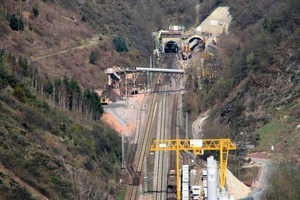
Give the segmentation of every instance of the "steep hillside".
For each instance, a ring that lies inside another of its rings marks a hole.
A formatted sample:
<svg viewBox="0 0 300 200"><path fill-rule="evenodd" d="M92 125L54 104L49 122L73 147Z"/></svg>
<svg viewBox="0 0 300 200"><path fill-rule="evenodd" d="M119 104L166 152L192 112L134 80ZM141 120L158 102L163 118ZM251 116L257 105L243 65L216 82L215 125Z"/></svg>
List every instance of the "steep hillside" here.
<svg viewBox="0 0 300 200"><path fill-rule="evenodd" d="M106 83L105 69L114 65L121 66L147 66L148 59L154 47L154 43L151 33L162 28L167 29L170 24L183 25L187 27L193 23L197 15L196 5L200 4L198 0L185 0L178 2L170 1L145 1L73 0L69 1L61 0L1 0L0 5L0 163L0 199L115 199L119 189L116 184L120 177L120 141L114 131L102 123L100 118L104 110L99 103L97 95L90 89L103 88Z"/></svg>
<svg viewBox="0 0 300 200"><path fill-rule="evenodd" d="M300 26L299 9L300 3L296 1L290 1L267 1L256 3L252 2L246 6L241 3L235 2L231 2L231 10L236 19L232 29L236 36L230 37L233 39L221 39L227 41L220 47L224 49L220 55L220 62L223 63L223 70L224 76L222 80L228 82L225 86L218 85L212 90L212 94L217 91L223 89L220 99L227 97L225 102L218 108L219 112L218 115L221 123L230 124L233 129L238 133L242 132L247 133L242 137L254 138L260 142L262 150L270 149L270 145L279 145L279 150L287 149L286 145L291 146L288 144L281 143L284 139L285 143L290 141L297 133L296 129L299 109L299 88L298 84L299 74L299 42ZM277 137L270 135L268 136L263 134L261 128L268 126L272 126L273 122L279 127L267 134L278 134ZM216 95L210 96L216 99ZM258 6L259 9L253 9ZM245 8L241 11L241 7Z"/></svg>
<svg viewBox="0 0 300 200"><path fill-rule="evenodd" d="M300 88L298 84L299 80L299 37L300 33L299 2L291 0L287 2L285 1L271 1L257 2L252 1L248 3L236 1L227 1L234 19L230 30L231 34L228 36L221 36L216 53L216 58L215 62L221 71L222 75L214 85L204 91L193 90L189 92L195 95L194 100L201 97L201 103L197 106L191 107L189 103L187 109L190 112L201 112L211 107L214 121L218 124L230 127L231 137L257 143L259 141L265 137L260 129L267 125L272 127L272 123L276 124L279 137L271 141L269 139L269 144L261 146L261 150L265 150L269 149L270 145L275 145L283 139L283 130L285 133L285 138L287 142L296 135L297 120L299 116L299 92ZM242 136L237 134L243 132Z"/></svg>
<svg viewBox="0 0 300 200"><path fill-rule="evenodd" d="M27 83L31 78L21 69L19 64L12 62L10 57L1 50L0 55L0 192L0 199L33 199L33 195L43 199L71 199L91 197L95 199L111 198L116 193L116 185L120 172L120 140L116 140L117 134L110 128L98 121L94 121L91 119L99 119L103 111L101 107L95 106L91 93L83 98L81 113L73 103L71 114L69 105L64 108L52 106L53 102L47 100L47 95L42 95L39 89Z"/></svg>
<svg viewBox="0 0 300 200"><path fill-rule="evenodd" d="M48 1L37 0L23 1L13 1L5 0L0 2L0 46L16 57L23 56L34 66L41 72L46 74L52 78L62 76L66 74L68 78L74 78L83 85L92 88L103 88L106 83L106 78L103 72L106 68L116 65L121 66L148 66L147 62L150 54L154 48L154 43L151 33L161 28L167 28L169 24L177 24L188 25L193 22L196 15L195 6L198 1L195 0L191 1L185 0L178 4L172 1L138 1L134 2L93 0L95 1L82 0L62 1L64 0ZM115 49L113 39L122 37L128 47L128 51L119 51ZM22 30L17 31L13 31L11 27L11 17L14 16L22 22ZM91 55L93 51L94 61L91 62ZM191 19L191 14L194 15Z"/></svg>
<svg viewBox="0 0 300 200"><path fill-rule="evenodd" d="M190 99L198 104L188 101L186 109L193 114L194 110L198 114L209 109L212 111L210 121L205 128L206 137L232 137L239 145L250 144L256 145L254 151L266 151L271 152L271 146L274 146L273 159L278 159L273 166L273 173L270 179L270 186L264 199L298 199L299 183L300 179L298 175L300 159L300 141L299 126L300 100L299 96L300 60L300 2L296 0L280 1L273 0L259 1L244 1L232 0L226 2L230 9L233 19L230 29L230 35L221 37L219 41L214 64L218 66L222 75L213 86L206 87L204 91L194 89L188 93ZM286 192L288 187L290 192Z"/></svg>

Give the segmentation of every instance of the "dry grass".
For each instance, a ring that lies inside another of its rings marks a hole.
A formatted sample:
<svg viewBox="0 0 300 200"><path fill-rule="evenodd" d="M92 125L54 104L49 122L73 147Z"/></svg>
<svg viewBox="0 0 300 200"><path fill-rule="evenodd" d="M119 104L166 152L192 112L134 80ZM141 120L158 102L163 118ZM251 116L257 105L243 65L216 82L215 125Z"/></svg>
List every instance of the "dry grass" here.
<svg viewBox="0 0 300 200"><path fill-rule="evenodd" d="M47 73L49 77L63 76L66 74L69 78L74 77L84 86L92 88L96 88L103 87L107 79L99 80L100 77L105 77L103 72L106 68L123 62L121 56L112 50L111 41L110 37L103 37L100 45L95 44L79 49L73 49L71 48L87 45L94 34L93 30L89 27L87 23L80 21L81 17L76 11L68 10L64 9L57 4L53 3L45 3L35 0L36 1L18 2L6 2L5 6L15 8L21 5L22 13L31 13L25 24L27 28L22 32L17 32L11 31L8 23L0 22L1 33L11 33L9 34L1 34L0 39L0 46L4 48L9 52L17 57L21 55L26 58L35 59L40 58L39 60L32 62L32 65L38 67L42 73ZM98 61L96 66L89 63L89 58L91 50L97 52ZM36 19L31 12L33 6L38 6L39 15ZM65 52L61 51L68 50Z"/></svg>

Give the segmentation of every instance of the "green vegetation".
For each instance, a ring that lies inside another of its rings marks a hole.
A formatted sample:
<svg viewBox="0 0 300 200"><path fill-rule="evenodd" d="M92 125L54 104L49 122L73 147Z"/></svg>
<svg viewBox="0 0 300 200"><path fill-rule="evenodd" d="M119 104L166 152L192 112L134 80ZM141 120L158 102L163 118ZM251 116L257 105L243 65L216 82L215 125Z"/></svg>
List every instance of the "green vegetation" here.
<svg viewBox="0 0 300 200"><path fill-rule="evenodd" d="M90 63L95 65L97 60L96 54L92 51L90 55L89 62Z"/></svg>
<svg viewBox="0 0 300 200"><path fill-rule="evenodd" d="M16 31L20 31L24 30L24 24L22 19L20 16L19 18L14 15L16 14L14 14L10 16L9 20L9 24L12 30Z"/></svg>
<svg viewBox="0 0 300 200"><path fill-rule="evenodd" d="M280 157L274 160L272 164L274 167L271 171L269 178L270 187L268 187L262 198L269 199L284 200L288 199L292 199L299 200L300 198L300 193L299 195L300 187L300 170L299 163L294 159L290 159L289 156L288 156L284 158L280 156Z"/></svg>
<svg viewBox="0 0 300 200"><path fill-rule="evenodd" d="M35 17L38 17L39 13L38 7L36 6L32 8L33 13Z"/></svg>
<svg viewBox="0 0 300 200"><path fill-rule="evenodd" d="M9 199L22 200L34 200L34 198L23 188L17 183L13 180L6 174L2 172L0 172L0 187L1 199Z"/></svg>
<svg viewBox="0 0 300 200"><path fill-rule="evenodd" d="M284 131L284 127L280 121L275 121L271 122L258 129L257 131L259 135L259 144L257 148L257 150L270 150L271 148L271 146L273 146L279 142L280 141L280 137L279 137L281 132Z"/></svg>
<svg viewBox="0 0 300 200"><path fill-rule="evenodd" d="M242 132L247 133L242 137L249 138L254 138L256 134L256 130L272 121L278 121L278 114L270 115L269 111L279 107L283 107L287 106L297 98L300 90L299 83L299 73L297 69L299 66L299 47L297 37L299 34L299 28L300 12L299 14L300 2L293 0L285 1L281 0L279 1L270 0L266 1L253 1L249 2L233 1L227 2L234 19L230 28L231 35L219 37L221 42L217 51L213 51L216 55L215 59L209 59L208 62L223 75L217 79L202 79L202 90L199 90L198 80L196 83L189 83L192 87L188 94L189 98L186 109L192 116L196 116L200 113L210 108L215 115L211 117L219 121L225 128L228 124L231 131L236 134ZM285 87L287 80L291 80L291 85ZM191 75L190 81L197 80ZM200 99L195 103L193 100Z"/></svg>
<svg viewBox="0 0 300 200"><path fill-rule="evenodd" d="M86 15L83 15L81 19L81 21L86 22L87 22L88 18Z"/></svg>
<svg viewBox="0 0 300 200"><path fill-rule="evenodd" d="M113 39L113 43L114 47L115 48L117 52L128 52L128 46L124 38L119 36L115 36Z"/></svg>
<svg viewBox="0 0 300 200"><path fill-rule="evenodd" d="M16 65L16 59L10 55L6 57L3 52L1 57L0 70L1 73L0 78L1 87L2 89L9 85L14 88L14 94L21 102L25 103L28 95L30 96L30 90L25 88L28 86L32 86L38 93L46 94L49 99L53 102L55 106L62 108L66 108L72 111L80 111L85 117L95 119L95 120L101 118L103 111L99 98L96 92L87 88L83 93L78 81L74 79L69 80L67 76L64 76L63 80L60 78L56 78L54 81L50 80L48 76L42 77L39 76L32 66L30 66L27 60L20 57ZM19 82L16 86L16 80L19 80Z"/></svg>
<svg viewBox="0 0 300 200"><path fill-rule="evenodd" d="M116 196L116 200L124 200L125 198L126 192L126 188L124 187L125 188L121 188L121 189Z"/></svg>
<svg viewBox="0 0 300 200"><path fill-rule="evenodd" d="M75 199L80 195L83 199L88 197L80 192L89 188L91 196L97 199L104 199L115 194L116 186L115 181L120 173L120 141L116 133L108 127L98 121L103 112L98 96L92 89L85 89L83 93L81 88L75 79L69 80L66 76L62 79L58 78L54 81L50 80L48 76L40 76L29 64L26 59L19 58L18 63L12 55L6 56L1 49L0 62L0 81L1 85L0 94L0 160L2 164L24 182L51 199ZM1 198L8 199L33 199L27 192L16 184L2 184L6 181L0 177ZM76 112L79 122L69 116L67 111ZM98 189L104 190L105 187L110 189L106 192L99 193Z"/></svg>
<svg viewBox="0 0 300 200"><path fill-rule="evenodd" d="M120 141L116 133L99 122L103 112L96 93L92 90L81 86L82 82L93 82L88 78L78 76L82 71L76 71L77 61L65 60L57 63L48 58L41 63L37 62L37 66L44 66L42 73L25 58L16 56L20 54L24 55L37 56L30 44L41 44L42 52L69 44L79 38L85 38L96 32L101 36L101 56L95 48L97 57L91 56L89 61L100 67L111 65L128 65L146 64L155 44L150 32L162 29L167 29L169 25L182 25L187 28L204 20L214 8L221 4L230 6L230 11L233 16L230 36L221 36L218 50L214 52L216 56L207 60L208 66L217 70L222 74L221 78L204 78L202 81L195 77L196 71L192 71L188 77L190 90L185 99L186 110L193 118L207 109L212 109L210 132L210 137L229 137L246 141L262 141L258 148L266 149L270 141L287 150L299 141L286 142L285 138L292 139L296 134L294 129L298 124L300 115L299 108L300 77L299 66L300 61L299 28L300 4L298 0L233 1L208 0L156 1L104 1L95 5L92 1L87 1L79 6L78 2L59 0L55 1L43 0L46 13L40 14L38 7L28 1L26 6L37 19L29 18L29 30L21 34L14 33L10 30L21 31L25 28L21 15L27 11L20 1L4 1L0 6L0 37L12 51L4 54L4 49L0 50L0 160L21 179L51 199L75 199L84 191L91 189L90 197L80 195L81 199L114 199L117 177L119 173ZM59 22L74 24L79 31L72 35L70 30L67 38L61 37L63 31L56 26ZM57 18L54 9L63 7L67 9L67 16ZM57 76L55 69L50 66L63 66L62 74L68 74L64 77ZM4 194L18 193L8 185ZM85 26L91 26L95 29L89 32L84 30ZM298 199L289 192L287 199ZM270 199L275 199L274 189L269 195ZM18 197L4 196L8 199L17 199ZM284 109L293 104L293 109ZM48 32L50 25L54 33ZM116 54L112 49L124 53ZM20 15L13 8L20 9ZM276 112L281 108L285 113ZM297 152L294 147L290 154ZM100 59L103 54L106 59ZM67 73L65 65L69 67ZM111 34L117 37L110 38ZM287 119L281 118L288 115ZM101 192L97 193L98 187Z"/></svg>
<svg viewBox="0 0 300 200"><path fill-rule="evenodd" d="M27 98L25 94L24 88L22 86L18 85L14 88L14 93L13 93L16 98L21 102L24 103L26 102L26 98Z"/></svg>

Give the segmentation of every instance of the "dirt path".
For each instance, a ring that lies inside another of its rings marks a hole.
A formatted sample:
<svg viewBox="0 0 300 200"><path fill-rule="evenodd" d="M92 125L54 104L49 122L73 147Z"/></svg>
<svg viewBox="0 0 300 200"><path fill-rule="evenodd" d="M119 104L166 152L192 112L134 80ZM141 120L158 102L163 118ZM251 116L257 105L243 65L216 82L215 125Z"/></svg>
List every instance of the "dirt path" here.
<svg viewBox="0 0 300 200"><path fill-rule="evenodd" d="M6 174L12 179L16 182L22 187L24 188L35 198L43 200L49 200L49 199L34 188L29 185L21 180L16 175L10 170L4 167L0 161L0 171Z"/></svg>
<svg viewBox="0 0 300 200"><path fill-rule="evenodd" d="M197 119L193 122L192 127L193 133L194 133L193 137L196 139L199 139L203 137L204 136L203 133L203 126L205 125L205 121L209 116L209 110L208 110Z"/></svg>
<svg viewBox="0 0 300 200"><path fill-rule="evenodd" d="M90 46L97 45L98 43L97 39L94 36L93 39L89 40L88 39L88 44L81 45L76 47L69 48L55 53L52 53L45 55L30 59L32 60L30 61L35 61L43 59L57 55L69 52L70 51L78 49L83 49Z"/></svg>

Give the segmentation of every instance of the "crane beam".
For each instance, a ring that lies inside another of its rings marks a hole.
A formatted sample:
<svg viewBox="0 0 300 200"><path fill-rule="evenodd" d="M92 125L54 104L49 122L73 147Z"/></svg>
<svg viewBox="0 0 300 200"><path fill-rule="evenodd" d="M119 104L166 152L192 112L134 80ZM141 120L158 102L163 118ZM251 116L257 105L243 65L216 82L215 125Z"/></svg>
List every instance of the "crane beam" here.
<svg viewBox="0 0 300 200"><path fill-rule="evenodd" d="M181 200L180 187L180 168L179 151L190 150L196 155L200 155L202 151L209 150L215 150L220 152L220 173L219 180L221 188L224 188L225 184L228 156L229 150L236 150L236 145L229 139L203 139L199 140L199 139L195 140L191 139L167 139L163 140L154 140L151 146L151 151L176 151L176 165L177 187L177 200Z"/></svg>

